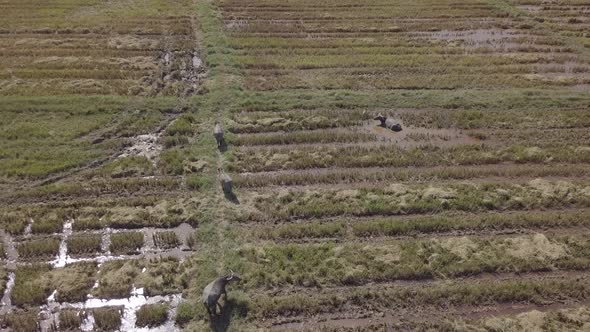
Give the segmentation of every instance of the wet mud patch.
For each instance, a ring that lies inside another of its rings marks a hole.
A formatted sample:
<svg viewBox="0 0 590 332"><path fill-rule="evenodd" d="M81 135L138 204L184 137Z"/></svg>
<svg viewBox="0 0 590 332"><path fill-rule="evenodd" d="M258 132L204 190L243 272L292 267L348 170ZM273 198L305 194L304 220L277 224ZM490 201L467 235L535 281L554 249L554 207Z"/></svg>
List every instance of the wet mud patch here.
<svg viewBox="0 0 590 332"><path fill-rule="evenodd" d="M139 135L131 138L131 146L127 147L123 153L118 156L118 158L123 158L133 156L139 156L144 157L151 161L154 166L156 165L159 159L159 155L163 149L163 145L159 143L162 133L158 131L158 133Z"/></svg>
<svg viewBox="0 0 590 332"><path fill-rule="evenodd" d="M16 275L15 272L10 272L8 276L8 280L5 287L4 293L1 299L1 301L0 314L4 314L10 311L12 308L11 293L15 283L15 279Z"/></svg>
<svg viewBox="0 0 590 332"><path fill-rule="evenodd" d="M536 13L541 11L542 9L543 11L543 7L539 5L520 5L515 7L532 13Z"/></svg>
<svg viewBox="0 0 590 332"><path fill-rule="evenodd" d="M376 122L366 125L366 129L371 133L377 136L379 141L393 143L403 148L410 148L428 145L433 145L443 147L447 147L461 145L475 144L480 143L479 139L470 136L460 130L451 128L436 129L434 128L408 127L401 123L403 129L399 132L395 132L389 129L381 127Z"/></svg>
<svg viewBox="0 0 590 332"><path fill-rule="evenodd" d="M444 30L419 34L418 36L435 42L445 42L452 46L461 47L467 50L486 48L490 48L498 51L514 49L527 45L531 46L535 44L537 36L526 34L516 30L486 29L478 29L474 30L466 30L462 31Z"/></svg>
<svg viewBox="0 0 590 332"><path fill-rule="evenodd" d="M240 19L233 19L231 20L225 20L224 24L224 28L229 31L236 31L236 32L245 28L248 26L248 20Z"/></svg>
<svg viewBox="0 0 590 332"><path fill-rule="evenodd" d="M141 50L150 49L157 49L161 42L157 39L143 37L139 37L132 35L119 35L109 38L107 43L108 47L118 49L143 49Z"/></svg>
<svg viewBox="0 0 590 332"><path fill-rule="evenodd" d="M0 235L2 246L4 250L4 257L7 261L9 265L9 267L14 264L17 260L18 259L18 255L14 241L11 235L4 231L5 230L0 229Z"/></svg>
<svg viewBox="0 0 590 332"><path fill-rule="evenodd" d="M207 73L199 51L195 49L192 51L183 50L179 51L170 51L166 50L161 52L157 59L158 68L153 77L147 79L146 83L151 86L152 94L157 95L177 95L186 96L200 92L200 83L206 77Z"/></svg>

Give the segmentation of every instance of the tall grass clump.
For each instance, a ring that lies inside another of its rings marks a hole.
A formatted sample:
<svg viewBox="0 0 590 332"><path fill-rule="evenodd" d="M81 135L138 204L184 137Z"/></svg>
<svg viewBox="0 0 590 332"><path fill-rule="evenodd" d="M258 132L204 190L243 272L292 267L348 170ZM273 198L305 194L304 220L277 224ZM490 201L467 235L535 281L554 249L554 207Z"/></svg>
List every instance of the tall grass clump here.
<svg viewBox="0 0 590 332"><path fill-rule="evenodd" d="M0 215L0 224L4 229L7 232L12 235L22 235L24 232L28 223L28 221L24 214L18 213L7 213Z"/></svg>
<svg viewBox="0 0 590 332"><path fill-rule="evenodd" d="M84 256L97 254L101 251L102 237L100 234L82 234L78 235L69 236L66 241L68 250L68 254L72 256Z"/></svg>
<svg viewBox="0 0 590 332"><path fill-rule="evenodd" d="M51 234L58 233L62 231L64 221L57 219L46 219L34 222L32 225L31 230L33 234Z"/></svg>
<svg viewBox="0 0 590 332"><path fill-rule="evenodd" d="M123 232L112 234L110 238L111 241L109 249L115 254L133 254L139 252L144 243L144 234L141 232Z"/></svg>
<svg viewBox="0 0 590 332"><path fill-rule="evenodd" d="M23 259L32 260L45 260L54 258L59 252L60 240L56 237L47 237L45 238L40 238L31 240L27 240L22 242L17 245L17 249L19 257Z"/></svg>
<svg viewBox="0 0 590 332"><path fill-rule="evenodd" d="M94 318L95 324L95 328L101 331L116 331L120 329L121 323L122 309L118 308L106 307L108 308L101 308L93 309L92 312Z"/></svg>
<svg viewBox="0 0 590 332"><path fill-rule="evenodd" d="M48 234L59 233L62 231L64 222L66 218L65 211L60 209L56 210L51 210L47 212L34 217L34 221L31 226L32 233L37 234Z"/></svg>
<svg viewBox="0 0 590 332"><path fill-rule="evenodd" d="M163 304L146 304L141 307L136 313L137 318L136 325L138 327L155 327L161 325L166 322L168 318L167 305Z"/></svg>
<svg viewBox="0 0 590 332"><path fill-rule="evenodd" d="M86 216L76 219L76 220L72 225L72 229L75 231L93 230L97 230L101 229L105 227L105 223L104 222L100 220L98 216Z"/></svg>
<svg viewBox="0 0 590 332"><path fill-rule="evenodd" d="M31 310L25 310L27 311L20 310L8 313L1 319L2 323L8 327L13 331L24 332L35 332L40 330L37 321L38 311L36 308Z"/></svg>
<svg viewBox="0 0 590 332"><path fill-rule="evenodd" d="M190 303L186 301L180 303L176 309L176 315L174 319L176 324L180 326L184 326L185 325L193 319L195 318L196 314L196 308Z"/></svg>
<svg viewBox="0 0 590 332"><path fill-rule="evenodd" d="M97 265L94 261L82 261L66 265L64 268L58 268L51 271L51 273L45 277L50 277L50 283L52 288L56 290L56 294L55 299L59 302L68 302L72 303L79 302L83 302L87 297L96 281Z"/></svg>
<svg viewBox="0 0 590 332"><path fill-rule="evenodd" d="M174 248L181 244L175 232L171 231L166 231L164 232L157 232L153 235L153 239L155 244L158 248L165 249Z"/></svg>
<svg viewBox="0 0 590 332"><path fill-rule="evenodd" d="M35 265L17 266L16 273L15 284L11 294L12 305L13 304L20 307L31 306L38 306L43 304L51 293L52 290L48 281L42 278L43 275L49 273L51 270L51 266L44 264L33 264Z"/></svg>
<svg viewBox="0 0 590 332"><path fill-rule="evenodd" d="M63 310L59 312L59 326L61 330L67 331L71 331L78 330L83 320L82 313L76 310Z"/></svg>
<svg viewBox="0 0 590 332"><path fill-rule="evenodd" d="M129 296L136 278L142 272L143 264L137 260L115 260L113 261L108 261L101 265L98 278L98 287L92 290L92 294L96 297L108 299L113 298L125 298Z"/></svg>

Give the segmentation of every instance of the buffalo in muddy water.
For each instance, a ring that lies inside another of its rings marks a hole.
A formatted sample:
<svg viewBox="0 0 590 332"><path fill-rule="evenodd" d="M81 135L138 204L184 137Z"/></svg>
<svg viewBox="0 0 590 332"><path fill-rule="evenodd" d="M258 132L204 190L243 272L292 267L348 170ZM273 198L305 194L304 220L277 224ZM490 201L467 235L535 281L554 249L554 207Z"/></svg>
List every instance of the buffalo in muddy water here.
<svg viewBox="0 0 590 332"><path fill-rule="evenodd" d="M381 127L389 129L395 132L398 132L402 130L402 128L401 124L397 121L393 119L389 118L386 117L381 114L378 114L374 119L374 120L378 120L380 121L380 125Z"/></svg>

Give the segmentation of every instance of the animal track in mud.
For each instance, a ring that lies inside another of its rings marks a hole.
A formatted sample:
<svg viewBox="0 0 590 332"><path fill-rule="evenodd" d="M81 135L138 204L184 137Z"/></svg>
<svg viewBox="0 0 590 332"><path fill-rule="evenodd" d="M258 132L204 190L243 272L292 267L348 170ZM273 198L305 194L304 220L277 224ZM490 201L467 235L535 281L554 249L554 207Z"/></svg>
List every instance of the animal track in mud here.
<svg viewBox="0 0 590 332"><path fill-rule="evenodd" d="M173 89L185 96L200 92L200 83L206 76L206 69L200 56L198 51L164 51L159 55L158 69L154 76L147 80L147 83L152 86L153 94L157 94L166 93L167 90Z"/></svg>
<svg viewBox="0 0 590 332"><path fill-rule="evenodd" d="M159 159L159 156L164 147L158 142L162 134L163 133L159 132L158 133L139 135L131 138L132 145L125 150L118 158L122 158L132 156L141 156L145 157L149 160L155 165Z"/></svg>

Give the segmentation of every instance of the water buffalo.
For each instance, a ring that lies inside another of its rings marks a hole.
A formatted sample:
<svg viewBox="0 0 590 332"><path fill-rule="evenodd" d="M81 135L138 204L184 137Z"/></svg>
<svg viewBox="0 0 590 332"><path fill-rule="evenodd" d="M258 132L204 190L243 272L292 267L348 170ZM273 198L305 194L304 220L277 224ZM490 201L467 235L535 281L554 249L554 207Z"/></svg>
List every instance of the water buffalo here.
<svg viewBox="0 0 590 332"><path fill-rule="evenodd" d="M381 114L378 114L374 119L374 120L378 120L380 121L380 125L381 127L389 129L393 131L398 132L402 130L402 128L401 124L397 121L393 119L389 118L386 117Z"/></svg>
<svg viewBox="0 0 590 332"><path fill-rule="evenodd" d="M218 302L221 296L221 295L225 295L225 300L227 301L226 285L230 282L236 281L240 281L242 279L236 274L230 270L230 274L223 276L217 278L211 282L204 288L202 296L202 301L207 311L210 316L217 315L217 308L220 304ZM220 308L220 314L221 312L221 306Z"/></svg>

